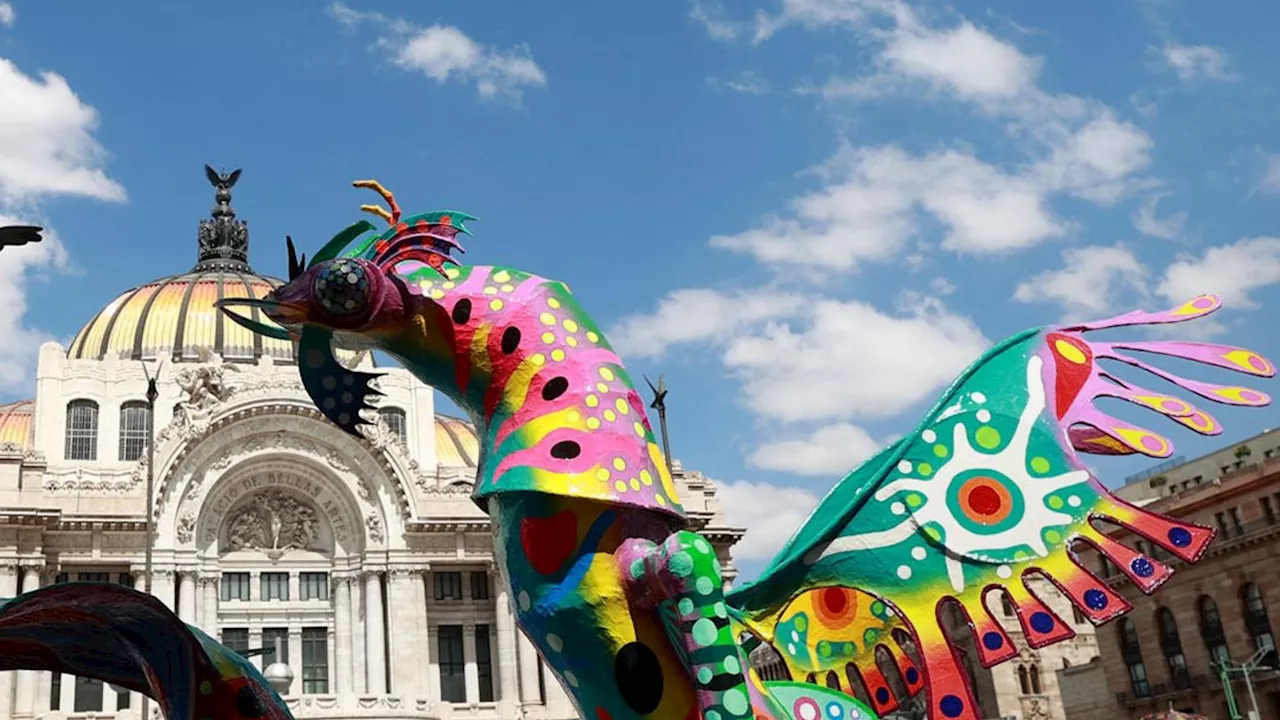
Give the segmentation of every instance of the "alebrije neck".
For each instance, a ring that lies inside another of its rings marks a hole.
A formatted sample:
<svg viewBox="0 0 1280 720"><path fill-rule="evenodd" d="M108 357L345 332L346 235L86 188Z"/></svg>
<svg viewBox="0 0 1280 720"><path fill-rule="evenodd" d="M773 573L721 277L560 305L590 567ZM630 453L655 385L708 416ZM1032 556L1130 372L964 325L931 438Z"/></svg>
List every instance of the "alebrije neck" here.
<svg viewBox="0 0 1280 720"><path fill-rule="evenodd" d="M485 267L460 266L435 271L426 269L405 281L416 285L406 302L405 322L388 329L388 334L380 344L423 381L442 392L470 417L483 441L494 421L521 404L523 397L510 383L510 372L502 372L503 368L525 368L538 362L529 342L520 342L519 330L509 330L506 315L520 310L487 291L509 271ZM498 287L516 288L500 281Z"/></svg>

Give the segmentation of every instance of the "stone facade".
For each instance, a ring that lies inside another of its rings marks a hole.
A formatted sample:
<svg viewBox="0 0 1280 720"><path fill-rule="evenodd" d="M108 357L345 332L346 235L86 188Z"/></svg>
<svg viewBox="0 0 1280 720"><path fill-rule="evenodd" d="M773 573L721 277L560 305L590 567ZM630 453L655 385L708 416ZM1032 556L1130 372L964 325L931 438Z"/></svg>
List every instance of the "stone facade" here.
<svg viewBox="0 0 1280 720"><path fill-rule="evenodd" d="M1177 491L1148 502L1146 509L1218 528L1219 535L1200 562L1188 566L1119 528L1111 535L1173 567L1177 573L1151 597L1143 594L1115 568L1093 553L1081 554L1086 566L1106 576L1110 585L1135 606L1129 614L1099 630L1098 641L1111 716L1135 718L1170 707L1220 720L1230 720L1223 684L1210 659L1223 658L1238 666L1261 649L1275 647L1273 612L1280 606L1280 565L1275 561L1280 534L1280 453L1258 451L1280 445L1280 432L1272 432L1194 461L1198 467L1217 468L1217 472L1185 486L1176 467L1168 475L1178 479ZM1250 677L1262 720L1280 719L1280 673L1261 669ZM1243 678L1236 677L1232 686L1240 714L1253 709ZM1098 718L1098 707L1087 707L1070 720Z"/></svg>
<svg viewBox="0 0 1280 720"><path fill-rule="evenodd" d="M168 364L160 369L155 415L155 532L151 591L181 617L236 649L279 648L294 677L284 699L298 718L526 718L564 720L575 716L567 696L514 623L509 597L493 564L490 523L469 498L474 476L475 431L458 419L436 416L432 390L401 369L384 369L380 421L367 439L352 438L321 418L306 397L294 366L266 357L232 366L210 356L205 362ZM143 588L146 456L136 444L138 403L147 388L142 363L110 357L98 360L70 359L65 348L50 342L41 349L36 400L0 411L0 597L69 580L120 582ZM138 718L141 698L83 679L33 672L0 674L0 718ZM728 549L742 534L725 526L711 479L679 469L675 478L690 515L719 549L730 580L735 574Z"/></svg>

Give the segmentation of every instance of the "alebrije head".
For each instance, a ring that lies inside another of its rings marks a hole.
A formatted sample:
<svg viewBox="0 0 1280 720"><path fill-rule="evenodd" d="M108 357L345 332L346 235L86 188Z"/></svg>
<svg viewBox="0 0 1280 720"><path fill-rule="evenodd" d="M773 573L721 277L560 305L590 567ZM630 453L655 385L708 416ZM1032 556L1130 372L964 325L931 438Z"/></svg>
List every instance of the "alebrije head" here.
<svg viewBox="0 0 1280 720"><path fill-rule="evenodd" d="M375 229L367 220L351 225L333 237L307 264L305 254L299 258L291 238L287 238L289 281L261 298L226 298L217 304L236 323L269 337L298 340L301 377L316 405L327 417L349 433L357 434L357 426L369 423L360 416L362 411L372 409L365 398L379 394L368 384L376 375L348 370L334 359L331 343L334 332L359 336L368 344L379 346L379 333L396 329L405 319L410 292L396 271L402 263L418 263L442 272L445 263L453 263L451 251L463 252L455 236L466 231L463 222L474 219L462 213L446 212L425 213L402 220L400 208L393 195L375 180L354 182L354 186L375 189L391 208L363 204L360 209L383 218L390 227L381 234L370 238L349 253L342 252L359 237ZM255 307L280 326L276 328L236 314L230 307Z"/></svg>

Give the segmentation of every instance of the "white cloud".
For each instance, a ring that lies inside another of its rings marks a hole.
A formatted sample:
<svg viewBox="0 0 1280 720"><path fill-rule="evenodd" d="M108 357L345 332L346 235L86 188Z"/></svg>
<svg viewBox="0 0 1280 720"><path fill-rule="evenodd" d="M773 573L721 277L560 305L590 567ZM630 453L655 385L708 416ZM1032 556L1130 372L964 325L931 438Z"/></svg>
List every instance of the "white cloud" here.
<svg viewBox="0 0 1280 720"><path fill-rule="evenodd" d="M711 87L749 95L761 95L769 92L769 85L767 81L756 73L749 71L744 71L729 79L708 78L708 83Z"/></svg>
<svg viewBox="0 0 1280 720"><path fill-rule="evenodd" d="M765 265L801 265L836 271L848 271L865 262L896 259L919 232L922 212L945 225L947 232L941 243L944 249L967 253L998 253L1027 247L1064 233L1064 228L1053 218L1038 188L1031 182L1007 174L963 151L947 151L914 158L896 146L842 151L827 166L835 181L820 189L791 200L791 217L768 217L757 227L737 235L713 237L712 246L750 254Z"/></svg>
<svg viewBox="0 0 1280 720"><path fill-rule="evenodd" d="M0 2L0 26L11 27L15 24L17 16L16 9L8 2Z"/></svg>
<svg viewBox="0 0 1280 720"><path fill-rule="evenodd" d="M1105 247L1096 246L1066 250L1062 253L1063 269L1044 272L1018 285L1013 298L1023 302L1057 302L1067 311L1064 320L1070 322L1096 319L1113 311L1125 291L1145 296L1147 289L1148 269L1124 246Z"/></svg>
<svg viewBox="0 0 1280 720"><path fill-rule="evenodd" d="M5 100L0 105L0 205L16 206L35 201L43 196L62 195L82 196L111 201L125 200L125 190L101 170L107 153L92 135L98 124L97 112L81 100L62 77L52 72L42 72L38 78L26 75L11 61L0 57L0 96Z"/></svg>
<svg viewBox="0 0 1280 720"><path fill-rule="evenodd" d="M820 92L829 99L868 99L891 93L905 94L923 85L939 97L967 102L982 113L1000 121L1030 157L1023 166L990 164L966 148L914 154L893 146L841 150L829 164L834 179L823 188L791 200L789 215L767 217L753 230L712 239L715 246L747 253L766 263L788 262L833 271L849 271L864 263L896 260L920 233L926 218L939 222L947 229L940 247L959 253L1004 253L1024 249L1065 234L1066 227L1052 215L1050 200L1061 193L1101 204L1110 204L1142 184L1134 176L1149 166L1152 141L1147 134L1103 104L1076 96L1047 94L1035 85L1042 62L966 20L948 28L932 28L900 0L784 0L779 14L757 18L761 39L791 23L814 27L845 25L874 48L874 72L868 77L831 80Z"/></svg>
<svg viewBox="0 0 1280 720"><path fill-rule="evenodd" d="M0 249L0 306L6 309L0 315L0 389L7 391L21 390L26 386L41 344L55 339L51 333L27 326L24 322L28 308L27 287L32 276L50 271L66 270L68 260L67 253L56 233L46 230L40 243ZM0 226L24 224L33 224L30 219L0 213Z"/></svg>
<svg viewBox="0 0 1280 720"><path fill-rule="evenodd" d="M1158 50L1168 66L1176 72L1180 79L1189 81L1203 78L1222 81L1234 79L1226 68L1228 57L1222 49L1205 45L1187 46L1170 43Z"/></svg>
<svg viewBox="0 0 1280 720"><path fill-rule="evenodd" d="M1199 257L1184 255L1167 267L1156 292L1173 303L1182 302L1201 293L1210 292L1219 295L1227 305L1239 308L1256 308L1257 304L1249 297L1252 291L1280 282L1280 238L1260 237L1240 240L1233 244L1209 248Z"/></svg>
<svg viewBox="0 0 1280 720"><path fill-rule="evenodd" d="M748 461L753 467L790 473L797 475L828 477L842 475L876 453L884 444L873 439L864 429L849 423L837 423L821 427L805 438L776 441L763 444L749 456Z"/></svg>
<svg viewBox="0 0 1280 720"><path fill-rule="evenodd" d="M1258 190L1268 194L1280 194L1280 154L1268 154L1264 155L1265 165L1263 176L1259 184Z"/></svg>
<svg viewBox="0 0 1280 720"><path fill-rule="evenodd" d="M37 78L24 74L13 62L0 57L0 122L0 225L47 223L33 219L34 209L43 200L56 196L77 196L109 201L124 201L125 189L105 175L102 166L107 153L92 135L98 123L97 112L81 100L62 77L47 71ZM33 277L68 271L68 255L56 232L46 227L43 242L0 250L0 344L0 390L16 391L27 385L40 343L55 339L51 334L27 324L27 289ZM0 19L7 16L0 5Z"/></svg>
<svg viewBox="0 0 1280 720"><path fill-rule="evenodd" d="M919 27L904 27L894 34L880 56L881 63L893 74L930 83L964 98L1011 98L1032 90L1041 62L1025 56L1012 45L999 40L968 22L963 22L951 30L935 31Z"/></svg>
<svg viewBox="0 0 1280 720"><path fill-rule="evenodd" d="M633 357L660 357L672 344L724 340L745 325L787 316L795 313L803 305L803 298L797 295L766 290L724 293L708 289L682 289L670 293L660 300L654 313L626 317L609 332L610 341L622 355Z"/></svg>
<svg viewBox="0 0 1280 720"><path fill-rule="evenodd" d="M770 560L807 519L819 499L813 492L800 488L750 482L721 482L717 483L719 498L729 525L748 529L746 535L733 549L734 560Z"/></svg>
<svg viewBox="0 0 1280 720"><path fill-rule="evenodd" d="M789 422L889 417L928 397L953 378L991 344L970 320L947 311L937 299L915 298L908 301L896 316L883 313L867 303L827 300L812 304L806 326L799 329L777 322L739 334L728 343L722 360L742 380L746 405L759 416Z"/></svg>
<svg viewBox="0 0 1280 720"><path fill-rule="evenodd" d="M1181 211L1162 218L1157 217L1157 207L1162 196L1154 195L1146 200L1131 217L1134 227L1141 233L1147 236L1170 240L1177 238L1182 232L1188 217L1188 212Z"/></svg>
<svg viewBox="0 0 1280 720"><path fill-rule="evenodd" d="M704 0L692 0L690 12L690 19L701 25L711 38L721 41L732 41L737 39L744 29L744 24L724 20L719 3Z"/></svg>
<svg viewBox="0 0 1280 720"><path fill-rule="evenodd" d="M420 72L438 83L457 81L474 83L479 94L486 99L503 95L519 100L525 87L543 87L548 83L545 73L535 62L526 47L520 46L506 50L499 50L482 46L456 27L438 24L423 28L398 18L391 18L377 13L357 11L341 3L332 3L327 11L334 20L349 28L365 23L371 23L383 30L377 46L390 53L390 62L401 69Z"/></svg>

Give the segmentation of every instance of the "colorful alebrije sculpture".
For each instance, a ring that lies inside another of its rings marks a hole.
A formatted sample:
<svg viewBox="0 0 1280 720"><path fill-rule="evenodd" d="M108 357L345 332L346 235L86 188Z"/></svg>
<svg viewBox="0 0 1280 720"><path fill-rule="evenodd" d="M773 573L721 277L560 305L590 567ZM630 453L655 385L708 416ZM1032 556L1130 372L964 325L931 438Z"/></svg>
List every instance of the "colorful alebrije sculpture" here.
<svg viewBox="0 0 1280 720"><path fill-rule="evenodd" d="M97 679L154 698L167 720L293 720L282 699L247 660L198 630L185 624L156 598L120 585L104 583L68 583L49 586L5 601L0 606L0 670L41 670Z"/></svg>
<svg viewBox="0 0 1280 720"><path fill-rule="evenodd" d="M1110 496L1075 453L1170 455L1168 439L1099 412L1094 401L1110 396L1149 408L1203 435L1221 432L1215 419L1181 400L1131 384L1099 365L1101 358L1129 364L1210 400L1254 407L1270 401L1258 391L1185 380L1139 361L1131 353L1169 355L1259 376L1273 376L1274 365L1250 351L1215 345L1169 342L1088 342L1085 333L1106 328L1170 323L1205 316L1221 304L1208 295L1159 315L1137 312L1102 322L1027 331L994 347L967 370L917 428L841 481L758 580L725 597L718 558L707 540L688 530L677 492L631 379L607 341L564 284L508 268L459 266L453 258L469 215L438 211L405 218L381 184L360 181L386 198L391 210L364 205L391 225L379 235L368 221L347 227L305 265L290 246L290 281L265 298L221 301L235 321L265 335L298 340L301 379L322 413L354 435L371 405L373 375L344 368L333 356L334 337L353 336L395 357L423 381L442 390L472 416L483 450L474 499L493 519L495 547L521 625L587 718L850 720L873 712L846 693L808 683L763 681L748 663L748 650L761 640L773 645L795 677L831 682L850 692L856 676L879 714L898 704L876 660L877 653L893 660L908 695L925 689L931 719L978 719L973 695L939 624L940 603L959 603L977 634L981 662L987 666L1012 658L1016 648L983 603L987 592L1003 591L1015 607L1029 644L1035 648L1071 637L1072 630L1027 589L1024 578L1046 576L1091 620L1101 623L1129 609L1124 600L1077 563L1068 546L1077 541L1095 547L1149 592L1169 576L1170 569L1115 542L1090 523L1101 518L1126 527L1186 561L1196 561L1214 536L1213 530L1152 515ZM230 311L236 305L253 308L254 319Z"/></svg>

